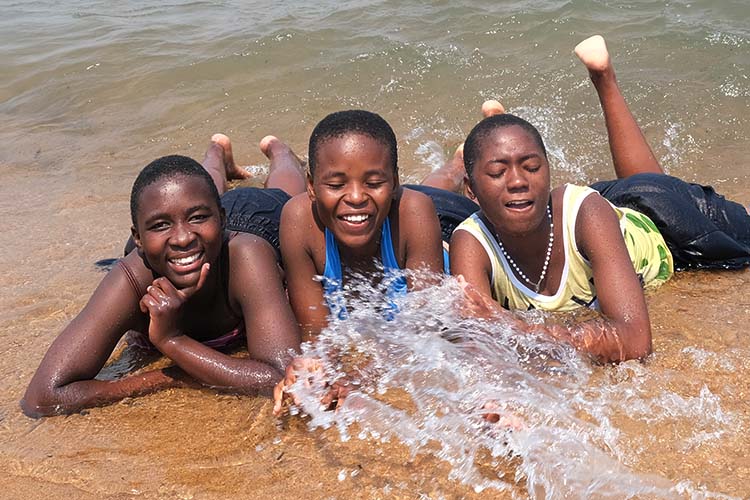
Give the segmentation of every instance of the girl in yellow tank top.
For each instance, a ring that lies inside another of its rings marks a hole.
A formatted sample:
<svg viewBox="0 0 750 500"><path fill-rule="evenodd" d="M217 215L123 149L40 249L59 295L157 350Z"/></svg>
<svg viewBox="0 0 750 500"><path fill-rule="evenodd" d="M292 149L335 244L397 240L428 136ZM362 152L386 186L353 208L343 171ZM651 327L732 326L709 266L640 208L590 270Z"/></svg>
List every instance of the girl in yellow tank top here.
<svg viewBox="0 0 750 500"><path fill-rule="evenodd" d="M563 198L563 240L565 263L559 288L553 296L540 294L516 277L495 236L479 215L475 214L458 226L456 230L466 231L479 241L489 257L492 267L491 285L493 298L507 309L516 310L540 309L550 311L569 311L584 306L598 308L596 289L591 266L587 258L580 252L576 243L575 230L578 211L586 196L599 194L591 188L567 184ZM627 208L620 208L610 204L618 217L622 233L634 268L644 287L655 287L669 279L673 273L672 257L662 236L651 220L643 214Z"/></svg>
<svg viewBox="0 0 750 500"><path fill-rule="evenodd" d="M569 343L602 361L620 361L648 356L652 348L651 328L642 283L655 284L671 276L673 264L663 239L651 222L638 213L614 207L585 188L566 186L551 191L550 168L543 139L535 127L519 117L493 113L472 129L464 144L464 164L467 176L467 190L480 206L481 214L455 231L450 246L451 271L459 276L467 299L465 308L469 313L507 323L522 332L538 332ZM620 92L603 37L595 36L580 43L574 50L588 70L603 109L615 170L618 180L645 173L666 177ZM589 304L598 308L602 315L571 326L550 324L531 325L507 311L511 309L539 308L561 311Z"/></svg>

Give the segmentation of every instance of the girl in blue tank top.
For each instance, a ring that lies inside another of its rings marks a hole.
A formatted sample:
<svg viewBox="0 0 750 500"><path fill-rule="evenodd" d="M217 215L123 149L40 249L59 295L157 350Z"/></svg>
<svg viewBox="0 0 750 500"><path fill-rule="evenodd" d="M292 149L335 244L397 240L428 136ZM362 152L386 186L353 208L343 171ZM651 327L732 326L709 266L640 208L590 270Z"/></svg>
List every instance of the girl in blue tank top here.
<svg viewBox="0 0 750 500"><path fill-rule="evenodd" d="M453 227L478 208L473 202L458 194L441 189L438 181L445 172L427 178L426 183L436 187L404 188L398 181L396 136L386 121L374 113L358 110L331 113L317 125L310 138L307 193L294 197L283 209L280 233L281 246L290 302L297 318L306 333L314 335L327 325L330 317L345 319L347 314L342 293L347 280L362 276L384 284L388 315L397 310L394 300L416 285L402 270L425 270L439 276L444 268L443 240L448 240ZM448 186L458 186L463 176L461 161L455 163ZM431 199L443 201L444 210L437 210ZM444 220L449 227L443 232L440 225Z"/></svg>

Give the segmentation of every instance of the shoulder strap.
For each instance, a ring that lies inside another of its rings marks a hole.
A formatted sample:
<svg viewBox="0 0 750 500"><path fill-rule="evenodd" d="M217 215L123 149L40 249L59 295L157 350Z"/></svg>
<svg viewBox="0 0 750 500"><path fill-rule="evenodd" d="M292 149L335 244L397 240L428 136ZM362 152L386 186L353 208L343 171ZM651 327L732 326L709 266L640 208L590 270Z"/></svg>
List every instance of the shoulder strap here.
<svg viewBox="0 0 750 500"><path fill-rule="evenodd" d="M491 282L494 284L496 277L501 270L502 264L500 261L500 255L501 253L493 235L484 223L478 213L474 213L457 227L455 231L463 230L470 234L481 244L487 255L490 261L492 269Z"/></svg>
<svg viewBox="0 0 750 500"><path fill-rule="evenodd" d="M404 296L407 292L407 284L399 266L394 250L391 232L390 219L386 217L381 232L381 259L384 269L385 278L388 280L387 291L388 297L392 299L398 296Z"/></svg>
<svg viewBox="0 0 750 500"><path fill-rule="evenodd" d="M136 297L137 301L140 301L146 293L145 287L141 287L138 282L133 272L128 265L123 259L119 259L116 264L123 272L130 286Z"/></svg>

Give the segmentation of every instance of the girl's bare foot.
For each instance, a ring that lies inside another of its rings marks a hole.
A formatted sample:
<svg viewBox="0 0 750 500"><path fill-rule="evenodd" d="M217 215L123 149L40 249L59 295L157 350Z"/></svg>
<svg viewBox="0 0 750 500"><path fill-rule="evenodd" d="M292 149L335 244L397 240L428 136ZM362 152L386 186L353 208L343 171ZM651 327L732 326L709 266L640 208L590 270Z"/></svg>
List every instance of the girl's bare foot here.
<svg viewBox="0 0 750 500"><path fill-rule="evenodd" d="M495 100L488 100L483 103L481 108L483 116L486 118L495 115L502 114L506 112L504 107L499 101Z"/></svg>
<svg viewBox="0 0 750 500"><path fill-rule="evenodd" d="M227 180L243 179L251 177L253 175L244 169L236 165L233 156L231 142L228 136L220 133L216 133L211 138L211 142L218 144L223 149L223 161L226 173Z"/></svg>
<svg viewBox="0 0 750 500"><path fill-rule="evenodd" d="M599 35L595 35L580 42L574 49L574 53L583 63L592 75L606 72L612 70L612 63L603 37Z"/></svg>

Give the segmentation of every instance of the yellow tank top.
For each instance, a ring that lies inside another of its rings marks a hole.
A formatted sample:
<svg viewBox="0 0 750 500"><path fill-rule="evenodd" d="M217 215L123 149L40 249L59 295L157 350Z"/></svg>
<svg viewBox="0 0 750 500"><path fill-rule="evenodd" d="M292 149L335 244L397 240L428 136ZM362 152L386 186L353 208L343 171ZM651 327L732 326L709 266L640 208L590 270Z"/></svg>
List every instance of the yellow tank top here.
<svg viewBox="0 0 750 500"><path fill-rule="evenodd" d="M492 297L507 309L516 310L540 309L550 311L568 311L584 306L598 309L596 289L593 282L593 273L590 264L579 252L575 237L576 218L581 205L587 196L596 192L592 188L567 184L564 191L562 220L565 261L559 288L553 296L538 294L514 275L493 234L476 213L455 228L468 232L478 240L488 255L492 266ZM660 232L648 217L632 209L616 207L610 204L619 218L622 234L635 270L645 288L657 286L668 280L674 274L672 257Z"/></svg>

